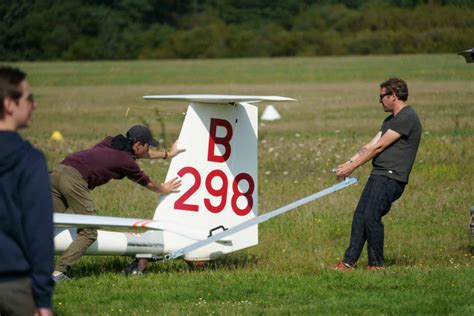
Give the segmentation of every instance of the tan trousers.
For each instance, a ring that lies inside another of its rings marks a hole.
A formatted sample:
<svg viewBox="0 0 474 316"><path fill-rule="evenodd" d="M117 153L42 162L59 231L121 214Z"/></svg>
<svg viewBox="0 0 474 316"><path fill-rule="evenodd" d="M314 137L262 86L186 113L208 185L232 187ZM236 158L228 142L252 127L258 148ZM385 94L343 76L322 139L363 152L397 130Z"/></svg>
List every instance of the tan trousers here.
<svg viewBox="0 0 474 316"><path fill-rule="evenodd" d="M50 174L52 186L53 207L55 212L64 213L68 208L73 214L97 215L90 191L86 182L75 168L59 164ZM57 262L55 270L67 273L71 266L78 262L87 249L97 238L97 230L93 229L77 229L77 237L62 254Z"/></svg>
<svg viewBox="0 0 474 316"><path fill-rule="evenodd" d="M30 278L23 278L4 282L0 282L0 315L11 316L15 316L34 315L36 309L32 291L32 283Z"/></svg>

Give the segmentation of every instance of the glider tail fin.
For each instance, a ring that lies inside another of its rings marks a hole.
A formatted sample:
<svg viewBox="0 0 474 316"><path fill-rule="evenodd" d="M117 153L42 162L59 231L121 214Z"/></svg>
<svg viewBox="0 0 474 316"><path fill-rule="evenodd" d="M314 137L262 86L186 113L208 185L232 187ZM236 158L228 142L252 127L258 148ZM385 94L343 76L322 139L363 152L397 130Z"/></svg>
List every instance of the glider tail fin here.
<svg viewBox="0 0 474 316"><path fill-rule="evenodd" d="M213 234L232 227L258 216L258 178L257 165L258 111L256 106L243 102L229 103L226 98L226 103L202 103L191 100L178 140L178 147L187 150L172 159L167 175L166 182L178 175L182 181L180 192L162 196L152 219L180 224ZM186 260L194 261L214 259L218 256L258 244L258 225L229 236L229 244L214 243L185 255Z"/></svg>

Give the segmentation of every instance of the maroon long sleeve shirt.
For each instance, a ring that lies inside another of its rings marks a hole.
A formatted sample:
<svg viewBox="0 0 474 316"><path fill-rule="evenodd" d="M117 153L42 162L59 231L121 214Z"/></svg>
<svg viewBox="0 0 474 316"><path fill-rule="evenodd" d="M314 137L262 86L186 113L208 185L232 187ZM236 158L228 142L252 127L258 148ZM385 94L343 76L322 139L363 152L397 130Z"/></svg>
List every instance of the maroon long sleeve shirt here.
<svg viewBox="0 0 474 316"><path fill-rule="evenodd" d="M83 178L87 181L89 189L93 189L98 186L102 185L113 179L121 179L125 177L139 184L144 186L148 184L150 179L140 168L136 162L136 158L132 153L115 149L111 144L113 137L109 136L103 140L92 148L75 153L66 157L60 164L71 166L80 172Z"/></svg>

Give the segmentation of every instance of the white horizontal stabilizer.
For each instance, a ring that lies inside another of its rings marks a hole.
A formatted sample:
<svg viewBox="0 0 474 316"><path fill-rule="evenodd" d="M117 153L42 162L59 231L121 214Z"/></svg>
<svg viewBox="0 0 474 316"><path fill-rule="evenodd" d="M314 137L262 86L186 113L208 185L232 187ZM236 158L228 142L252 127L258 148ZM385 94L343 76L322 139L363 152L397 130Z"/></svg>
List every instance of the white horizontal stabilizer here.
<svg viewBox="0 0 474 316"><path fill-rule="evenodd" d="M147 95L142 98L149 100L174 101L182 101L202 103L223 104L227 104L243 102L250 102L271 101L275 102L284 101L297 101L294 99L285 97L277 96L258 96L236 95L215 95L196 94L192 95Z"/></svg>
<svg viewBox="0 0 474 316"><path fill-rule="evenodd" d="M116 228L136 230L151 230L166 231L174 233L190 239L199 241L207 239L209 232L199 231L195 229L174 223L157 221L156 220L132 218L127 218L104 216L86 215L72 214L54 213L53 217L55 226L60 227L93 228ZM222 242L224 244L228 243L227 239L226 241Z"/></svg>

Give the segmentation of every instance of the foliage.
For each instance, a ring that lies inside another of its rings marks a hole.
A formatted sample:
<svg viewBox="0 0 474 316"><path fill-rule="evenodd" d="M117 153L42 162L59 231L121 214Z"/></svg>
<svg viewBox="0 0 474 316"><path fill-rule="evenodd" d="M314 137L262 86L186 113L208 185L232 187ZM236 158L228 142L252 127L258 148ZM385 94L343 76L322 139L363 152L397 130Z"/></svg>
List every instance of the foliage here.
<svg viewBox="0 0 474 316"><path fill-rule="evenodd" d="M0 60L71 60L187 58L257 57L359 54L420 53L434 53L458 51L471 47L474 36L474 4L467 0L406 0L402 1L388 0L361 1L357 0L269 0L261 1L239 0L196 0L176 1L130 0L108 1L75 0L65 1L43 0L8 0L0 2Z"/></svg>

